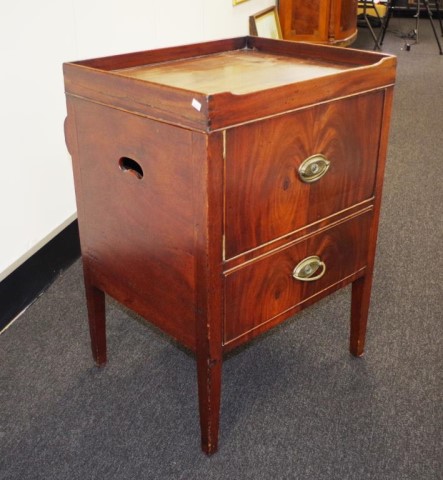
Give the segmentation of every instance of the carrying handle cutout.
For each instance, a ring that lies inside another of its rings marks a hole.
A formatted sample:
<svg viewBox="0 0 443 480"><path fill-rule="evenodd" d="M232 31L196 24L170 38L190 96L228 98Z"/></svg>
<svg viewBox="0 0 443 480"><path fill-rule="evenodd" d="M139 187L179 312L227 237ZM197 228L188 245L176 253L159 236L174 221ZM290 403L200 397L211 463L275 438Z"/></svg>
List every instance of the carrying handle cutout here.
<svg viewBox="0 0 443 480"><path fill-rule="evenodd" d="M136 178L141 179L143 178L143 170L140 164L136 161L128 157L121 157L119 160L119 166L122 171L127 172L128 172L136 177Z"/></svg>

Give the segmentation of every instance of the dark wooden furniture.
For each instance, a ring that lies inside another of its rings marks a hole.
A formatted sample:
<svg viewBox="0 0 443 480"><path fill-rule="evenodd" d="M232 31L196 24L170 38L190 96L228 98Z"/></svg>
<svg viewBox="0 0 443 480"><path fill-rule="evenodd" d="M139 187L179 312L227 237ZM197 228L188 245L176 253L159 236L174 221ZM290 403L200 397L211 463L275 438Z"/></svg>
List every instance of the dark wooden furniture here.
<svg viewBox="0 0 443 480"><path fill-rule="evenodd" d="M253 37L239 38L64 64L68 115L65 124L66 140L73 162L92 350L97 365L106 363L105 292L143 316L196 353L202 442L203 451L211 454L217 449L222 361L223 353L245 343L323 297L352 282L350 352L359 357L363 351L374 260L396 59L389 55Z"/></svg>
<svg viewBox="0 0 443 480"><path fill-rule="evenodd" d="M325 44L345 46L350 45L355 39L357 35L357 0L279 0L278 4L280 21L283 38L289 40L302 41Z"/></svg>

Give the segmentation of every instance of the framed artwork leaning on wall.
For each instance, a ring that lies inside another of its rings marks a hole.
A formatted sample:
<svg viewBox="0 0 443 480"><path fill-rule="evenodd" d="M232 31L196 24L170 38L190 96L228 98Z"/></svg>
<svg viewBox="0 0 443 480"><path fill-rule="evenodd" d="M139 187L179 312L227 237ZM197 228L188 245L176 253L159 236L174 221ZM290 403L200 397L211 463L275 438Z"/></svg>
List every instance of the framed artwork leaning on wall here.
<svg viewBox="0 0 443 480"><path fill-rule="evenodd" d="M277 7L273 6L257 13L249 17L250 34L254 36L258 36L267 38L278 39L283 39L282 35L279 18L278 14Z"/></svg>

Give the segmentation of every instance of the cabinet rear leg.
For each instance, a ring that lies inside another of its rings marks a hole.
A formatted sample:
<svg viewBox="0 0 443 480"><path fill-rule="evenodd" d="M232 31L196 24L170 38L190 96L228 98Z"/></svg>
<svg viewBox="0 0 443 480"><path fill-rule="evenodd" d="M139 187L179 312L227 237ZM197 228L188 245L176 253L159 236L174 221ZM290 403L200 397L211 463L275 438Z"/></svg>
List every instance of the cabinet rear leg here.
<svg viewBox="0 0 443 480"><path fill-rule="evenodd" d="M87 304L90 335L92 352L95 363L99 366L103 366L106 362L107 358L106 351L106 329L105 306L105 297L104 292L92 285L85 279L85 288Z"/></svg>
<svg viewBox="0 0 443 480"><path fill-rule="evenodd" d="M372 282L372 275L366 275L353 282L352 287L351 321L350 332L350 351L352 355L359 357L364 354L365 339L368 316Z"/></svg>
<svg viewBox="0 0 443 480"><path fill-rule="evenodd" d="M222 360L212 360L208 357L200 358L198 355L197 360L198 388L201 434L201 441L202 449L206 454L210 455L216 452L218 447L218 440L220 413L221 382Z"/></svg>

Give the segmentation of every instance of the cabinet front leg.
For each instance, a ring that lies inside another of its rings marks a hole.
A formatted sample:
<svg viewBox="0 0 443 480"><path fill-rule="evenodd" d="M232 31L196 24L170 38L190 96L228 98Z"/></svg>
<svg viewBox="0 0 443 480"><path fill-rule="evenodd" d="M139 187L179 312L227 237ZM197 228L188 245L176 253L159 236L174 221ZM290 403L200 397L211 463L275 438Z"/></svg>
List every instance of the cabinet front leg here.
<svg viewBox="0 0 443 480"><path fill-rule="evenodd" d="M352 283L351 323L350 330L350 351L352 355L359 357L364 354L365 339L369 307L372 283L372 275L367 275L358 279Z"/></svg>
<svg viewBox="0 0 443 480"><path fill-rule="evenodd" d="M202 449L206 454L211 455L217 451L220 413L221 381L222 363L222 358L212 359L203 354L197 354L198 393L199 397L199 405Z"/></svg>
<svg viewBox="0 0 443 480"><path fill-rule="evenodd" d="M106 350L106 329L105 306L105 297L104 292L92 285L85 279L85 288L87 303L89 326L92 352L94 360L98 367L105 364L107 359Z"/></svg>

